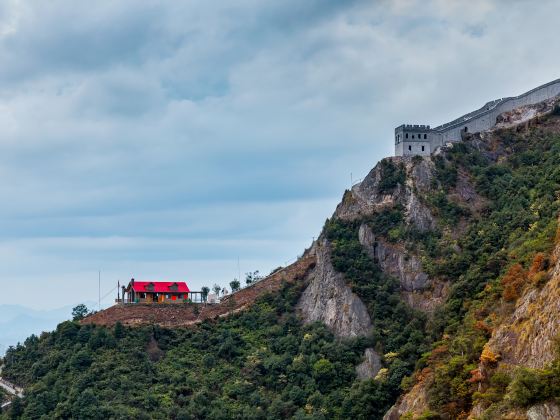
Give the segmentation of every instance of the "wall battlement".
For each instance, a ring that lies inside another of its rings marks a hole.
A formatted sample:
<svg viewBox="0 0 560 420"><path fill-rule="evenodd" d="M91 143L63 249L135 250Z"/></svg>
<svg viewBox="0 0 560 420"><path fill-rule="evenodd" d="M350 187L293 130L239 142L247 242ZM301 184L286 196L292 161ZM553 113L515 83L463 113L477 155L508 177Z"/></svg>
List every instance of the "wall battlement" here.
<svg viewBox="0 0 560 420"><path fill-rule="evenodd" d="M496 123L497 117L501 114L523 106L532 105L556 97L560 95L560 79L556 79L515 97L502 98L490 101L480 108L442 125L432 128L428 125L410 124L403 124L395 129L395 156L416 155L429 155L438 148L449 142L461 142L464 133L473 133L491 129Z"/></svg>

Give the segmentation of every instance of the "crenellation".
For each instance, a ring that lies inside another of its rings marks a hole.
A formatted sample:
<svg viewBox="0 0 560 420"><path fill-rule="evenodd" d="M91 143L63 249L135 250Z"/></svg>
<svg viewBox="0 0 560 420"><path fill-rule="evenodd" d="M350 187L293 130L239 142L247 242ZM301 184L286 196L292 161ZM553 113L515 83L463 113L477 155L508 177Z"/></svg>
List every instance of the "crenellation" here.
<svg viewBox="0 0 560 420"><path fill-rule="evenodd" d="M490 129L496 124L497 117L501 114L523 106L531 105L560 96L560 79L556 79L515 97L507 97L489 101L480 108L449 122L433 128L429 125L413 124L403 124L395 128L395 156L420 155L429 155L437 149L447 143L460 142L466 133L475 133Z"/></svg>

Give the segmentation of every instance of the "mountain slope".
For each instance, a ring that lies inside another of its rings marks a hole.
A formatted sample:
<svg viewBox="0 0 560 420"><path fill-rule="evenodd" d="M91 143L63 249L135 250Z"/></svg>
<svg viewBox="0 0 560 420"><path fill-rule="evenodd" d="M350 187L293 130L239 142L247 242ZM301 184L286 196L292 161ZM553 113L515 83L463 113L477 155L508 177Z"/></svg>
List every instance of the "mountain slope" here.
<svg viewBox="0 0 560 420"><path fill-rule="evenodd" d="M196 318L191 308L115 307L81 323L61 323L55 332L31 339L5 356L5 375L26 388L22 418L34 418L51 412L60 417L91 418L115 417L156 418L383 418L554 418L558 410L560 363L555 351L558 327L558 220L560 181L560 112L549 103L520 125L473 135L431 157L388 158L381 161L360 184L347 191L313 247L294 268L293 275L274 276L242 294Z"/></svg>

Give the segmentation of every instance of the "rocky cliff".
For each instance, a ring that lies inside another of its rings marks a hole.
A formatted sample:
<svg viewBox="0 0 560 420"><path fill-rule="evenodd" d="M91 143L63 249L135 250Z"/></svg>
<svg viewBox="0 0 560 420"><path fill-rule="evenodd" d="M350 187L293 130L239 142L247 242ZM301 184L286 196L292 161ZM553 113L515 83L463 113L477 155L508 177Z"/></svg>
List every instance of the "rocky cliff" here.
<svg viewBox="0 0 560 420"><path fill-rule="evenodd" d="M559 360L560 302L560 247L556 233L560 179L556 169L560 158L557 147L560 137L560 114L557 100L513 111L502 116L496 129L469 137L466 143L468 154L454 157L451 149L443 149L440 156L458 167L453 189L447 195L469 204L472 216L450 229L450 236L460 238L458 233L470 235L468 240L459 240L456 252L449 258L465 259L469 263L453 282L460 282L462 290L452 283L449 300L444 303L446 313L461 312L460 323L448 328L431 352L424 357L407 390L385 416L385 420L439 418L560 420L560 364ZM464 290L478 281L477 294L467 295ZM372 243L370 232L364 231L362 235L364 244ZM467 251L464 242L475 247ZM411 282L403 282L414 285L416 278L409 278ZM479 268L495 273L490 275Z"/></svg>

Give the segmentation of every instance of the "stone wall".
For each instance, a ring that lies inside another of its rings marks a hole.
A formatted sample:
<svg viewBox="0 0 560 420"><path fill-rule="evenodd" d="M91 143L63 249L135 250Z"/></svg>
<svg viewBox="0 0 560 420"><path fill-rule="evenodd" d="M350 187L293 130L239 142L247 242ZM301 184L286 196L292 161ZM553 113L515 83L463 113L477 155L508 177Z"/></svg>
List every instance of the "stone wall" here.
<svg viewBox="0 0 560 420"><path fill-rule="evenodd" d="M439 147L449 142L458 142L462 140L462 136L464 132L473 133L489 130L496 125L497 117L501 114L521 107L535 104L555 97L560 95L560 78L550 82L529 91L518 96L499 99L489 102L479 109L470 113L464 115L450 122L431 129L428 135L429 147L424 146L424 153L421 149L422 145L420 141L413 142L407 142L408 139L398 142L397 139L398 134L405 133L407 125L398 126L395 130L395 156L414 155L423 155L432 153Z"/></svg>
<svg viewBox="0 0 560 420"><path fill-rule="evenodd" d="M553 81L520 95L516 97L505 98L493 102L492 105L482 108L469 118L461 117L453 122L439 127L435 127L434 130L437 134L433 139L432 150L448 142L454 142L461 141L461 131L466 128L469 133L480 132L492 128L496 123L497 117L501 114L523 106L532 105L552 98L560 95L560 79Z"/></svg>

